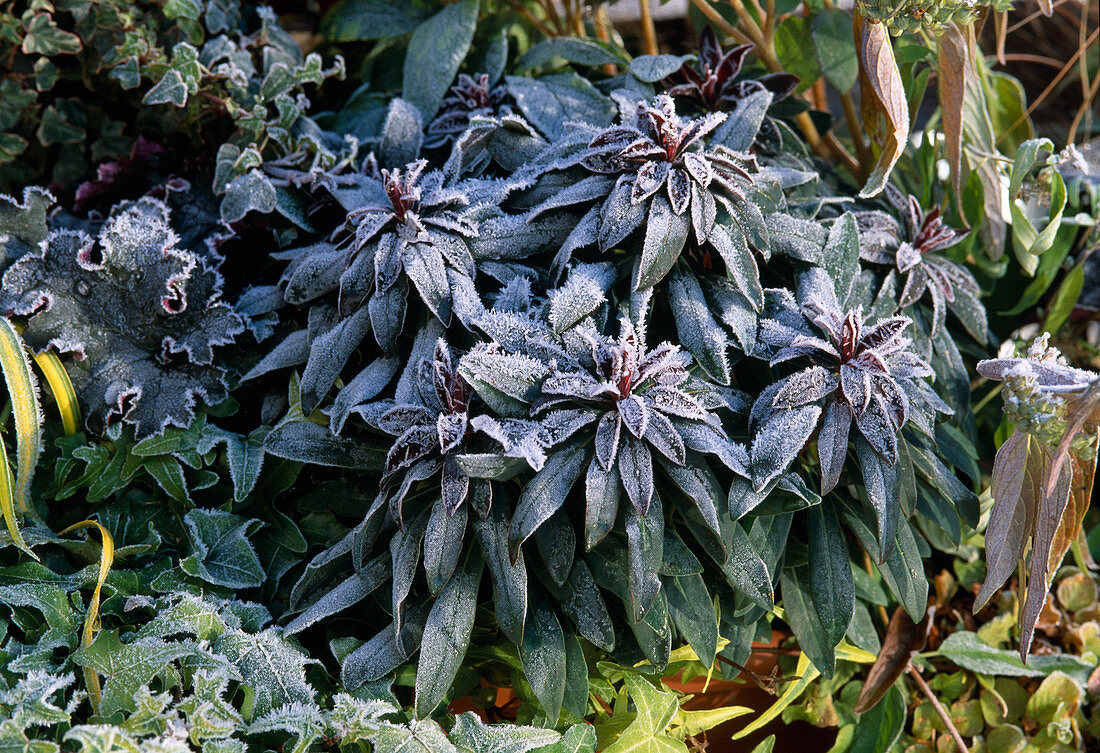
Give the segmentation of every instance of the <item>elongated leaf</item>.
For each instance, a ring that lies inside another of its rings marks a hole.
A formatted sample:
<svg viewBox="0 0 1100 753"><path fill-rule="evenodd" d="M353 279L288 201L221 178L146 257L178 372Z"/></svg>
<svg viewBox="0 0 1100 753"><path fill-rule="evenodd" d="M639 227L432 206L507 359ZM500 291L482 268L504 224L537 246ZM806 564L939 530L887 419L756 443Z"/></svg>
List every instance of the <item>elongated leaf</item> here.
<svg viewBox="0 0 1100 753"><path fill-rule="evenodd" d="M887 632L877 657L869 672L853 710L862 714L876 706L908 666L911 657L924 648L928 626L926 618L918 624L913 621L905 610L900 606L895 609L888 626Z"/></svg>
<svg viewBox="0 0 1100 753"><path fill-rule="evenodd" d="M442 703L448 693L468 648L472 629L480 579L483 565L477 553L470 553L460 569L448 582L434 602L425 623L415 681L415 712L420 719L426 716Z"/></svg>
<svg viewBox="0 0 1100 753"><path fill-rule="evenodd" d="M41 450L42 414L39 402L38 388L27 355L24 343L7 317L0 317L0 365L8 392L15 424L17 441L16 452L17 466L15 484L13 490L14 501L24 513L31 511L30 486Z"/></svg>
<svg viewBox="0 0 1100 753"><path fill-rule="evenodd" d="M448 581L456 568L462 549L468 514L466 505L462 505L451 514L448 510L445 501L441 498L434 503L425 534L424 545L424 567L429 589L437 594Z"/></svg>
<svg viewBox="0 0 1100 753"><path fill-rule="evenodd" d="M650 202L650 211L647 219L645 239L634 283L634 290L648 289L664 278L679 256L687 240L691 224L687 213L680 215L676 214L668 200L662 193L657 193Z"/></svg>
<svg viewBox="0 0 1100 753"><path fill-rule="evenodd" d="M809 553L809 589L811 598L828 642L835 646L842 640L847 631L854 612L855 602L854 586L845 539L835 512L830 504L821 504L809 508L807 522Z"/></svg>
<svg viewBox="0 0 1100 753"><path fill-rule="evenodd" d="M907 717L907 709L905 697L899 687L893 685L887 693L885 699L858 720L849 751L853 753L886 753L892 749L902 734Z"/></svg>
<svg viewBox="0 0 1100 753"><path fill-rule="evenodd" d="M480 0L461 0L447 6L417 27L410 40L404 63L403 86L403 97L419 109L425 122L429 122L435 115L470 47L476 25Z"/></svg>
<svg viewBox="0 0 1100 753"><path fill-rule="evenodd" d="M861 31L859 64L859 73L864 100L870 107L875 116L882 115L887 123L885 133L879 144L881 151L877 163L859 194L861 198L873 197L882 191L896 162L903 152L909 136L909 111L904 86L894 55L889 33L884 23L863 23Z"/></svg>
<svg viewBox="0 0 1100 753"><path fill-rule="evenodd" d="M521 546L543 523L561 507L578 477L587 459L587 448L584 443L574 440L558 448L548 458L543 468L524 487L514 511L508 536L509 552L513 560L517 557Z"/></svg>
<svg viewBox="0 0 1100 753"><path fill-rule="evenodd" d="M787 619L802 651L809 656L816 668L827 678L832 676L835 666L835 646L827 635L811 596L810 568L804 565L784 567L780 575L780 587Z"/></svg>
<svg viewBox="0 0 1100 753"><path fill-rule="evenodd" d="M635 621L643 620L662 586L658 574L663 558L664 522L663 510L659 499L655 499L643 516L632 506L628 507L624 514L627 537L627 560L628 582L631 599L631 618Z"/></svg>
<svg viewBox="0 0 1100 753"><path fill-rule="evenodd" d="M474 518L473 525L492 577L496 614L501 630L517 645L521 644L526 619L528 604L527 590L528 584L527 572L522 551L514 559L510 558L507 549L508 523L505 512L499 504L493 506L485 519Z"/></svg>
<svg viewBox="0 0 1100 753"><path fill-rule="evenodd" d="M980 610L1013 573L1023 556L1029 539L1034 530L1036 513L1042 493L1042 487L1049 464L1049 453L1026 433L1015 431L997 452L992 477L992 494L994 502L986 532L986 578L975 599L974 610Z"/></svg>
<svg viewBox="0 0 1100 753"><path fill-rule="evenodd" d="M556 720L560 713L564 698L566 681L566 659L565 638L556 614L540 591L536 591L531 597L531 612L519 650L524 672L548 719Z"/></svg>
<svg viewBox="0 0 1100 753"><path fill-rule="evenodd" d="M668 294L680 341L694 357L709 377L720 384L730 384L729 362L726 356L728 343L724 330L719 327L710 310L700 284L685 264L677 264L669 277Z"/></svg>
<svg viewBox="0 0 1100 753"><path fill-rule="evenodd" d="M718 622L710 595L702 575L694 574L680 577L666 577L662 580L670 614L677 629L692 648L703 664L709 667L714 661L718 648Z"/></svg>
<svg viewBox="0 0 1100 753"><path fill-rule="evenodd" d="M32 353L33 358L45 377L61 417L64 433L68 436L78 432L80 425L80 410L76 394L68 374L62 365L55 351L51 350L38 354Z"/></svg>

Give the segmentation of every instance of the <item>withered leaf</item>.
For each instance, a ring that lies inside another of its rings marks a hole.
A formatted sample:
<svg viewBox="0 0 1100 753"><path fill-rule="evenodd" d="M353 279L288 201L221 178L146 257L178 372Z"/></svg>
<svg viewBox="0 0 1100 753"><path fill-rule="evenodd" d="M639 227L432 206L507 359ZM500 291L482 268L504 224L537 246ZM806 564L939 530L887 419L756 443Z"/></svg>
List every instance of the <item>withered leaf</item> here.
<svg viewBox="0 0 1100 753"><path fill-rule="evenodd" d="M1001 447L996 456L992 477L992 493L994 501L986 534L986 555L987 575L974 603L975 612L980 610L1011 575L1024 554L1026 544L1034 529L1036 512L1043 489L1044 474L1049 463L1049 452L1025 432L1015 431Z"/></svg>
<svg viewBox="0 0 1100 753"><path fill-rule="evenodd" d="M883 115L887 123L887 128L880 145L881 151L878 161L859 194L861 198L873 197L883 190L895 163L904 151L910 128L908 105L903 84L894 55L888 31L883 23L863 24L861 32L859 62L861 88L871 95L870 103L877 114Z"/></svg>
<svg viewBox="0 0 1100 753"><path fill-rule="evenodd" d="M882 646L877 658L869 672L853 710L857 714L865 713L876 705L885 695L908 665L912 656L924 648L927 636L929 621L927 613L919 624L915 624L903 607L899 606L895 610L890 620Z"/></svg>

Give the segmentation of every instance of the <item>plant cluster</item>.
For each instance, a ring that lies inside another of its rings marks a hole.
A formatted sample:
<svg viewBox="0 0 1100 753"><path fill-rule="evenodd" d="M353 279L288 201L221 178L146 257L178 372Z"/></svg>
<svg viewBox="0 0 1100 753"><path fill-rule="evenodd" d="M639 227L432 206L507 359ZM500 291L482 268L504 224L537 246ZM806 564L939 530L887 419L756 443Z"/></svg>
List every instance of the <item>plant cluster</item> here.
<svg viewBox="0 0 1100 753"><path fill-rule="evenodd" d="M15 472L0 470L1 553L0 566L0 743L18 748L240 751L259 746L312 750L568 751L699 750L695 737L746 710L686 710L661 678L737 677L759 638L788 630L799 650L776 705L738 732L745 737L779 715L832 721L847 736L928 745L937 722L922 711L906 726L907 689L898 676L952 663L935 688L964 717L1041 745L1073 745L1093 723L1080 709L1094 647L1080 538L1096 463L1100 383L1040 338L1017 358L992 305L999 276L1035 275L1015 306L1034 308L1079 240L1062 165L1050 141L1014 137L1011 178L984 167L963 187L962 142L926 138L907 155L909 109L884 24L867 24L856 66L778 71L775 18L727 49L708 27L696 55L630 55L610 41L559 36L529 43L540 16L508 26L482 2L337 4L324 26L331 38L378 40L353 69L375 77L326 112L310 105L317 84L344 76L343 59L303 53L270 11L223 0L160 3L8 3L0 17L0 37L10 52L18 115L1 120L0 146L20 155L0 181L47 180L26 130L38 111L65 113L88 129L43 157L80 186L73 195L33 187L0 197L0 360L15 429ZM870 110L896 137L847 177L822 161L821 119L791 94L822 76L845 93L863 71ZM1025 659L1053 582L1087 653L1030 665L1007 653L1011 627ZM446 713L456 699L483 697L483 683L515 691L507 729ZM1003 381L1006 410L989 495L980 495L998 413L970 400L975 376ZM987 565L960 573L963 589L925 576L928 561L976 562L975 533L988 521ZM942 28L941 54L966 39L961 5L918 13L923 28ZM144 115L76 96L69 111L54 96L84 78ZM975 604L997 607L979 634L946 622ZM1008 179L1014 268L1004 254L1001 177ZM1046 319L1065 322L1076 298L1067 276ZM819 43L851 29L848 12L829 7ZM932 622L947 636L930 645L892 645ZM933 180L942 155L956 180L944 191ZM1026 581L1008 582L1032 542ZM95 119L98 107L124 117L121 128ZM882 640L872 621L898 606ZM1058 570L1071 547L1081 561L1074 572ZM1041 675L1033 705L1015 701ZM95 527L99 544L69 534Z"/></svg>

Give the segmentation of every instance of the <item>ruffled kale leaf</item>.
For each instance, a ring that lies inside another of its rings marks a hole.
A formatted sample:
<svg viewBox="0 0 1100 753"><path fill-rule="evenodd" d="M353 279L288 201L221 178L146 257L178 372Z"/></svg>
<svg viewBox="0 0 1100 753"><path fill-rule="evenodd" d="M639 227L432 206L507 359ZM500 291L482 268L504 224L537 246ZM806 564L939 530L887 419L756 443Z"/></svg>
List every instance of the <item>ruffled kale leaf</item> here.
<svg viewBox="0 0 1100 753"><path fill-rule="evenodd" d="M91 429L97 432L113 419L133 424L138 439L163 431L166 426L187 427L199 401L211 406L227 397L225 371L215 360L214 347L231 343L243 329L242 319L220 298L222 281L216 256L199 256L180 247L165 203L149 198L121 206L94 238L83 231L55 229L37 251L27 253L5 273L2 285L5 308L28 319L22 336L37 351L53 348L72 357L65 364Z"/></svg>

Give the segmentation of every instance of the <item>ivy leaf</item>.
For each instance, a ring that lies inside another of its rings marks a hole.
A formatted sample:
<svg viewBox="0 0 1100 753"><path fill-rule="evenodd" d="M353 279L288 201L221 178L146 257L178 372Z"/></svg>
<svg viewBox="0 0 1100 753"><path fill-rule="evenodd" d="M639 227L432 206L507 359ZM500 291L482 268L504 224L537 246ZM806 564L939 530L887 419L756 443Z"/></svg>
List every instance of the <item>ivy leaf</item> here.
<svg viewBox="0 0 1100 753"><path fill-rule="evenodd" d="M306 678L306 666L315 662L290 641L277 628L268 628L254 635L240 630L231 630L214 640L210 649L225 656L240 673L245 694L245 699L240 711L246 719L252 719L267 713L271 710L293 703L314 704L315 691Z"/></svg>
<svg viewBox="0 0 1100 753"><path fill-rule="evenodd" d="M78 650L72 657L75 663L105 678L100 709L100 713L109 715L119 710L136 711L135 697L139 689L148 683L171 662L194 653L194 647L181 643L170 643L154 638L139 639L131 643L123 644L116 630L101 630L91 644Z"/></svg>
<svg viewBox="0 0 1100 753"><path fill-rule="evenodd" d="M669 724L679 708L679 703L674 692L660 690L640 675L628 670L623 676L624 685L637 710L634 718L616 741L605 749L605 753L688 753L684 743L666 734Z"/></svg>
<svg viewBox="0 0 1100 753"><path fill-rule="evenodd" d="M232 589L260 587L264 580L264 573L258 557L248 537L260 528L261 522L255 519L246 519L230 513L216 510L193 509L184 516L192 548L192 554L180 563L185 571L210 583Z"/></svg>
<svg viewBox="0 0 1100 753"><path fill-rule="evenodd" d="M40 55L46 57L50 57L57 54L75 54L80 52L83 46L80 37L72 33L59 28L53 18L49 13L40 12L33 15L26 23L21 49L24 55Z"/></svg>

